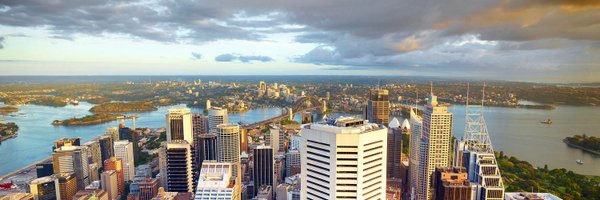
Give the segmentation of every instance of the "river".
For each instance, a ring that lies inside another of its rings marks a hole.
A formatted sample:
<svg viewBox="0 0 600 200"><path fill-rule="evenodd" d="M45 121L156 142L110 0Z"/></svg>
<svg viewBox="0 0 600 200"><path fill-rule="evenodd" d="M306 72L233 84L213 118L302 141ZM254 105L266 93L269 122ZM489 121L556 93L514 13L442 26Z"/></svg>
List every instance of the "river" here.
<svg viewBox="0 0 600 200"><path fill-rule="evenodd" d="M520 109L496 107L486 107L484 112L494 149L530 162L537 167L546 164L551 168L566 168L582 174L600 176L600 158L566 146L561 140L567 136L584 133L600 137L600 107L584 107L560 106L553 110ZM94 105L82 101L78 106L69 105L61 108L32 105L18 106L20 112L0 117L8 122L16 122L20 128L18 137L3 142L0 146L0 176L47 157L51 154L51 148L55 140L65 137L80 137L84 142L104 133L107 127L116 125L116 122L87 126L75 127L53 126L49 124L54 120L85 116L91 114L88 110ZM250 123L279 115L282 111L278 108L260 108L243 113L230 113L229 121L235 123L239 122ZM164 126L166 110L170 108L185 107L185 105L160 107L157 111L138 113L140 117L136 122L136 127L147 127L156 128ZM459 138L463 135L465 107L460 105L456 105L448 108L454 114L453 127L453 134ZM540 124L540 121L550 117L555 122L551 125ZM575 163L576 158L584 161L585 165L579 165ZM193 108L192 112L202 112L202 109Z"/></svg>

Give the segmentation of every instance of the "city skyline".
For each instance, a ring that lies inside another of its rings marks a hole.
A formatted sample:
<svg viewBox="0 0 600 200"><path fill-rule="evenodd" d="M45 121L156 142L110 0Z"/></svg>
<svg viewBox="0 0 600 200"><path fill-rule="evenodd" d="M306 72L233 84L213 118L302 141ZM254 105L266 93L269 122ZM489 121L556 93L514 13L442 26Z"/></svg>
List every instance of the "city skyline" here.
<svg viewBox="0 0 600 200"><path fill-rule="evenodd" d="M345 2L329 1L275 2L264 0L255 0L241 3L234 1L202 2L198 1L144 1L122 2L96 1L8 1L0 3L0 75L190 75L370 75L435 76L553 82L596 82L600 76L600 46L598 13L600 1L541 1L489 0L476 2L455 0L449 2L427 1L412 2L400 1L386 1L366 5L361 1Z"/></svg>

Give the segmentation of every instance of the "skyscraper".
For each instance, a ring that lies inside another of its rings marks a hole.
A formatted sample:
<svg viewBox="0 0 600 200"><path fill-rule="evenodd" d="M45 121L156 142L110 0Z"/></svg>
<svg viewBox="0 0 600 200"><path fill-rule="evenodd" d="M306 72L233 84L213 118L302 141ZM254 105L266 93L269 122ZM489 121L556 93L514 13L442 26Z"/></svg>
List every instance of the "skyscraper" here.
<svg viewBox="0 0 600 200"><path fill-rule="evenodd" d="M55 149L53 155L52 153L53 169L55 174L70 173L75 173L77 179L78 189L83 189L90 183L89 179L88 156L88 148L84 146L62 146L62 147Z"/></svg>
<svg viewBox="0 0 600 200"><path fill-rule="evenodd" d="M54 144L53 150L59 148L63 146L80 146L80 144L81 138L62 138L60 139L55 141L55 146Z"/></svg>
<svg viewBox="0 0 600 200"><path fill-rule="evenodd" d="M77 176L73 173L64 173L62 174L57 174L53 175L58 179L59 188L59 192L61 199L72 199L73 196L77 193L78 189Z"/></svg>
<svg viewBox="0 0 600 200"><path fill-rule="evenodd" d="M280 146L280 131L279 127L270 127L269 132L269 133L266 137L266 142L268 146L271 146L274 152L279 152Z"/></svg>
<svg viewBox="0 0 600 200"><path fill-rule="evenodd" d="M193 170L193 162L191 145L186 140L172 140L171 142L162 142L159 152L159 167L163 186L167 192L193 192L194 181Z"/></svg>
<svg viewBox="0 0 600 200"><path fill-rule="evenodd" d="M125 193L125 187L124 174L122 161L120 158L112 157L104 161L105 170L114 170L116 174L117 180L117 189L118 195L124 195Z"/></svg>
<svg viewBox="0 0 600 200"><path fill-rule="evenodd" d="M208 117L203 115L199 113L193 113L192 116L192 123L193 135L197 136L199 135L208 133Z"/></svg>
<svg viewBox="0 0 600 200"><path fill-rule="evenodd" d="M387 139L388 145L386 162L387 160L387 178L400 178L401 167L402 141L402 129L400 128L400 124L397 118L394 118L390 123L388 131Z"/></svg>
<svg viewBox="0 0 600 200"><path fill-rule="evenodd" d="M233 168L233 176L240 176L240 151L240 126L236 124L222 124L217 126L216 125L217 141L217 160L220 162L228 162L232 164Z"/></svg>
<svg viewBox="0 0 600 200"><path fill-rule="evenodd" d="M122 139L120 139L119 128L117 127L110 126L112 127L108 127L106 131L106 135L110 136L111 137L113 141L117 141Z"/></svg>
<svg viewBox="0 0 600 200"><path fill-rule="evenodd" d="M388 125L389 123L390 110L390 106L388 90L382 89L374 89L370 91L369 96L366 108L365 115L366 119L370 122L382 125Z"/></svg>
<svg viewBox="0 0 600 200"><path fill-rule="evenodd" d="M101 186L103 190L107 193L110 200L116 199L119 195L118 183L117 176L117 172L114 170L107 170L101 173Z"/></svg>
<svg viewBox="0 0 600 200"><path fill-rule="evenodd" d="M183 109L169 109L166 115L167 125L167 141L169 142L175 140L183 140L187 141L189 145L194 145L194 140L192 114L190 109L185 108Z"/></svg>
<svg viewBox="0 0 600 200"><path fill-rule="evenodd" d="M302 199L340 199L344 198L359 199L385 199L386 176L387 130L385 126L367 122L361 118L341 118L321 123L316 123L304 125L301 130L302 139L301 156L302 167L301 172L302 176Z"/></svg>
<svg viewBox="0 0 600 200"><path fill-rule="evenodd" d="M241 200L241 178L233 176L233 167L230 163L224 162L220 162L205 160L202 165L199 175L198 185L196 189L195 198L193 198L197 200L212 199L216 199L216 197L222 199Z"/></svg>
<svg viewBox="0 0 600 200"><path fill-rule="evenodd" d="M407 191L413 199L417 199L417 191L419 184L419 163L422 129L422 118L416 113L418 112L416 107L412 107L410 110L410 122L412 130L409 147L410 151L409 162L409 169L408 180L409 184L408 186L409 191Z"/></svg>
<svg viewBox="0 0 600 200"><path fill-rule="evenodd" d="M254 186L253 197L258 193L258 188L262 187L267 185L273 187L274 183L275 183L274 178L274 151L271 146L267 146L263 144L254 149L253 160L254 158L253 176Z"/></svg>
<svg viewBox="0 0 600 200"><path fill-rule="evenodd" d="M104 165L104 161L114 156L113 140L111 136L107 135L102 135L104 136L100 136L98 141L100 144L101 158L102 162L101 162L103 167L105 167Z"/></svg>
<svg viewBox="0 0 600 200"><path fill-rule="evenodd" d="M158 191L158 181L155 179L150 178L146 178L141 182L139 184L140 191L139 194L139 200L150 200L157 195Z"/></svg>
<svg viewBox="0 0 600 200"><path fill-rule="evenodd" d="M465 132L462 141L457 141L455 157L461 159L455 159L455 166L463 166L467 169L469 180L476 185L475 198L479 200L500 200L504 198L504 186L491 141L488 132L486 123L483 114L483 107L485 100L485 94L483 90L481 105L469 105L469 93L467 92L466 118L465 121Z"/></svg>
<svg viewBox="0 0 600 200"><path fill-rule="evenodd" d="M472 185L468 180L467 173L464 168L456 168L440 167L442 168L437 168L433 177L433 186L434 190L432 199L437 200L467 200L472 199L471 192Z"/></svg>
<svg viewBox="0 0 600 200"><path fill-rule="evenodd" d="M89 164L95 163L101 166L103 161L101 155L101 149L100 144L98 141L92 140L93 141L89 141L83 144L84 147L85 145L88 149Z"/></svg>
<svg viewBox="0 0 600 200"><path fill-rule="evenodd" d="M286 176L291 176L300 173L301 165L301 158L300 151L297 149L290 149L286 154L285 163L286 161L286 168L285 166L286 172Z"/></svg>
<svg viewBox="0 0 600 200"><path fill-rule="evenodd" d="M125 182L133 180L135 173L135 169L133 151L133 144L130 142L126 140L120 140L114 142L114 149L115 157L121 159L123 166L124 178Z"/></svg>
<svg viewBox="0 0 600 200"><path fill-rule="evenodd" d="M60 196L59 191L58 180L53 176L45 176L47 177L43 177L35 179L29 182L30 192L34 197L34 199L39 200L54 200L61 199Z"/></svg>
<svg viewBox="0 0 600 200"><path fill-rule="evenodd" d="M212 107L208 112L208 119L209 133L211 133L216 134L217 132L216 127L221 124L225 124L228 123L228 113L227 109L218 107Z"/></svg>
<svg viewBox="0 0 600 200"><path fill-rule="evenodd" d="M450 166L450 148L452 124L452 113L448 112L447 106L438 105L437 97L432 94L429 98L423 114L422 131L420 138L419 157L419 170L418 172L419 180L416 192L417 194L417 199L431 199L431 176L437 167L446 167Z"/></svg>
<svg viewBox="0 0 600 200"><path fill-rule="evenodd" d="M217 135L215 134L202 134L197 137L198 143L197 147L198 151L198 157L197 157L199 165L197 166L202 166L201 163L205 160L217 160Z"/></svg>

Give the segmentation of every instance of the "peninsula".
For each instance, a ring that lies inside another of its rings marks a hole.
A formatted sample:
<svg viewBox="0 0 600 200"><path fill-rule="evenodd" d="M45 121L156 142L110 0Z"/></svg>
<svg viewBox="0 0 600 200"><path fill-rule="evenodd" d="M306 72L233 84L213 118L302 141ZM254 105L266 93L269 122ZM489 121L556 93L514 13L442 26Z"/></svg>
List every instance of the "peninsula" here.
<svg viewBox="0 0 600 200"><path fill-rule="evenodd" d="M99 113L100 112L108 113L129 112L137 112L154 111L158 109L155 107L150 103L148 103L140 101L134 101L132 102L114 102L97 105L91 108L90 111L93 112Z"/></svg>

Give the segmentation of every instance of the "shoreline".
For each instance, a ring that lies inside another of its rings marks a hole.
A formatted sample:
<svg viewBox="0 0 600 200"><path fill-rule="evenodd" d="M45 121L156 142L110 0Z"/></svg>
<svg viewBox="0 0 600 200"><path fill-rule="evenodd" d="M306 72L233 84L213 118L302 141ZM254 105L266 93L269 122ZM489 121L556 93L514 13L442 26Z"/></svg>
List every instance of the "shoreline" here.
<svg viewBox="0 0 600 200"><path fill-rule="evenodd" d="M20 172L24 171L28 171L27 175L28 174L31 173L32 170L36 169L36 165L38 164L51 162L52 158L51 156L50 156L43 159L28 165L13 171L7 174L0 176L0 183L5 183L6 181L7 180L16 176L20 175Z"/></svg>
<svg viewBox="0 0 600 200"><path fill-rule="evenodd" d="M596 151L583 147L579 145L574 144L565 139L563 139L563 142L567 144L569 146L573 148L576 148L589 153L596 156L600 156L600 152Z"/></svg>

